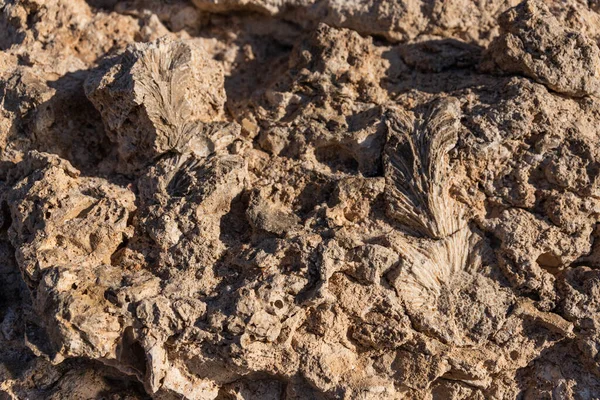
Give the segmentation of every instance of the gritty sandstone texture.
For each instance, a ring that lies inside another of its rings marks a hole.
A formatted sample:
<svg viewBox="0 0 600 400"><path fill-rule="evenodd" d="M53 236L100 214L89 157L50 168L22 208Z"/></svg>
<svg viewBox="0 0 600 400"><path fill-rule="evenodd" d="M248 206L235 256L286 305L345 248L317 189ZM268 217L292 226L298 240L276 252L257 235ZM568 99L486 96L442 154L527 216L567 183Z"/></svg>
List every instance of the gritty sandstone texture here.
<svg viewBox="0 0 600 400"><path fill-rule="evenodd" d="M0 0L0 399L517 399L600 399L600 389L600 143L600 5L595 1L473 1L205 0L159 2L147 0Z"/></svg>

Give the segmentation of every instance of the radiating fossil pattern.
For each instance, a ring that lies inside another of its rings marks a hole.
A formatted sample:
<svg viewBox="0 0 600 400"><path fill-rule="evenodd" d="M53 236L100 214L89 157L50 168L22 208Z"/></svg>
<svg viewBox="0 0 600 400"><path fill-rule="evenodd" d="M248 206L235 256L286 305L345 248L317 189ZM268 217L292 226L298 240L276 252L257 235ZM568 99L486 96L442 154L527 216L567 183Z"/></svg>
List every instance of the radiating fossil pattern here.
<svg viewBox="0 0 600 400"><path fill-rule="evenodd" d="M388 112L387 117L388 134L384 162L386 181L386 195L388 199L388 214L409 228L432 239L444 238L465 227L462 207L451 198L449 192L451 181L448 153L456 144L458 137L458 127L460 123L460 104L456 98L447 98L433 102L423 115L419 115L415 118L413 114L400 109L394 109Z"/></svg>

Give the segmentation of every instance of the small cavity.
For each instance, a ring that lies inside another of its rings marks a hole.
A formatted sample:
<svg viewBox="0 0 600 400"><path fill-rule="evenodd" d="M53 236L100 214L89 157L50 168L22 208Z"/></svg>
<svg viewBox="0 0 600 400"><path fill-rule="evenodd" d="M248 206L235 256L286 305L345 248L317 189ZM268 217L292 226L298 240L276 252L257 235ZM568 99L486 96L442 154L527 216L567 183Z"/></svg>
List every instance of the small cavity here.
<svg viewBox="0 0 600 400"><path fill-rule="evenodd" d="M315 154L316 159L321 163L327 165L333 172L342 172L356 174L359 169L359 164L351 152L339 145L334 144L322 147L316 149Z"/></svg>

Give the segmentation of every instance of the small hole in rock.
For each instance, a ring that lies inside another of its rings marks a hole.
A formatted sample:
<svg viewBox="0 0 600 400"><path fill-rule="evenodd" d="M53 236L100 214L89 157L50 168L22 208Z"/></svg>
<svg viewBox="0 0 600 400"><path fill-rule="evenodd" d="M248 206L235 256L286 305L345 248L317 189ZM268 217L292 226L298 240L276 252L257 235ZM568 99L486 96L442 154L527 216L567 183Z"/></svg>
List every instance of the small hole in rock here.
<svg viewBox="0 0 600 400"><path fill-rule="evenodd" d="M537 259L538 265L546 271L553 275L557 274L562 264L560 257L559 257L552 253L547 252L540 255Z"/></svg>
<svg viewBox="0 0 600 400"><path fill-rule="evenodd" d="M338 171L348 173L357 173L359 168L359 164L350 151L339 145L329 145L316 149L315 156L318 161L330 167L332 171Z"/></svg>

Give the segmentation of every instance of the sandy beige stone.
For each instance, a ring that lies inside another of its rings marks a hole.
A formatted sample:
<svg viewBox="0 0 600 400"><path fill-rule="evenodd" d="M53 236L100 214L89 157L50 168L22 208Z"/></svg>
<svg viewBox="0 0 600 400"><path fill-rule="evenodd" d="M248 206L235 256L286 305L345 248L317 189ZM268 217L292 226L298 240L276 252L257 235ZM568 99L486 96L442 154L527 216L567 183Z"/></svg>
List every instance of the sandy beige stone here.
<svg viewBox="0 0 600 400"><path fill-rule="evenodd" d="M346 1L180 0L168 2L96 0L0 1L0 77L0 399L361 399L594 399L600 397L599 342L600 100L597 95L599 8L593 2L491 1Z"/></svg>

